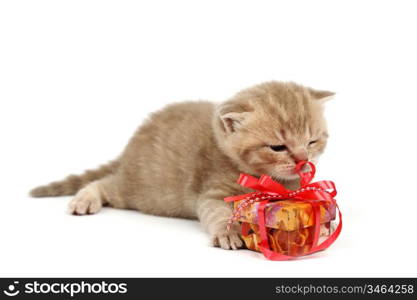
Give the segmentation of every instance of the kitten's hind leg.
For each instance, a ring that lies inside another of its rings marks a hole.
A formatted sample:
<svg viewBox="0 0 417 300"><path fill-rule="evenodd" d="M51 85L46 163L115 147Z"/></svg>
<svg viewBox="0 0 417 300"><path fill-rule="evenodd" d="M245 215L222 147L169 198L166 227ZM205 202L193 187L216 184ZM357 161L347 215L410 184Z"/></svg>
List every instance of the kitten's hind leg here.
<svg viewBox="0 0 417 300"><path fill-rule="evenodd" d="M101 179L93 182L89 184L80 190L70 202L68 206L68 210L70 214L78 215L93 214L98 212L102 207L104 205L108 204L114 207L119 208L126 208L126 206L120 197L118 191L117 186L115 180L115 175L111 175Z"/></svg>

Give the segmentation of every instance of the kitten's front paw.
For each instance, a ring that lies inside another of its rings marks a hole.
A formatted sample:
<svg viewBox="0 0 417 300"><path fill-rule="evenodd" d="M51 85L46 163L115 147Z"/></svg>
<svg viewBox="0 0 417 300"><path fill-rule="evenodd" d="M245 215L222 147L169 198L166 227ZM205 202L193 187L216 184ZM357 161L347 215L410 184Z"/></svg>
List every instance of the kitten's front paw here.
<svg viewBox="0 0 417 300"><path fill-rule="evenodd" d="M232 227L229 231L225 228L220 229L216 233L212 235L212 244L216 247L221 247L222 249L231 250L236 250L243 247L243 242L240 237L239 230L238 228L234 227Z"/></svg>

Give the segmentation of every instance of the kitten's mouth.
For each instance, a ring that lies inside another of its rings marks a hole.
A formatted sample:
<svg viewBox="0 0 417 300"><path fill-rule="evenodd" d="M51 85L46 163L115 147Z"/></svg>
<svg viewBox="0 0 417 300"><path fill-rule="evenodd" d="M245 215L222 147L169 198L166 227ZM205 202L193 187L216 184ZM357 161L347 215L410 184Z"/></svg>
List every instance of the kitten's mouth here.
<svg viewBox="0 0 417 300"><path fill-rule="evenodd" d="M295 169L295 164L294 166L290 166L282 168L276 171L273 177L278 178L276 179L291 180L297 179L300 177ZM311 167L309 165L305 165L301 168L301 172L307 172L311 171Z"/></svg>
<svg viewBox="0 0 417 300"><path fill-rule="evenodd" d="M309 164L305 164L301 167L300 172L307 173L305 172L309 172L313 170L312 169L310 165ZM295 167L294 167L293 171L296 172Z"/></svg>
<svg viewBox="0 0 417 300"><path fill-rule="evenodd" d="M277 179L286 180L292 180L297 178L299 174L295 173L294 167L289 167L287 168L281 168L273 173L273 177Z"/></svg>
<svg viewBox="0 0 417 300"><path fill-rule="evenodd" d="M282 173L278 176L282 179L287 180L293 180L299 178L299 175L295 173Z"/></svg>

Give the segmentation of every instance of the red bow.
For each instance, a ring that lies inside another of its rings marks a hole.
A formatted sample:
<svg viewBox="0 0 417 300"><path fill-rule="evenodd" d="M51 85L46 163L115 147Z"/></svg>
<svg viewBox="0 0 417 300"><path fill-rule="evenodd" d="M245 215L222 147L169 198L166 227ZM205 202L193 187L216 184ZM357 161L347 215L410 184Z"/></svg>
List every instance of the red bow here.
<svg viewBox="0 0 417 300"><path fill-rule="evenodd" d="M265 225L265 206L270 201L282 200L287 199L304 201L311 204L315 218L313 244L308 254L323 250L328 247L336 240L340 233L342 228L342 216L340 211L334 198L337 193L335 185L332 181L321 181L310 183L315 174L315 166L310 162L302 161L296 165L295 170L300 177L300 188L296 190L289 190L279 183L275 181L269 176L263 175L258 179L252 176L245 174L241 174L238 180L239 185L258 191L242 195L227 197L223 200L227 202L238 201L242 200L236 208L228 224L228 229L230 229L231 224L239 219L240 215L242 209L256 202L260 202L258 209L259 222L258 222L261 239L259 246L265 257L271 260L286 260L294 258L296 256L289 256L274 252L270 250L267 233ZM329 202L335 204L339 211L339 223L334 232L330 235L326 241L318 245L320 230L320 203ZM307 173L300 170L307 165L311 168Z"/></svg>

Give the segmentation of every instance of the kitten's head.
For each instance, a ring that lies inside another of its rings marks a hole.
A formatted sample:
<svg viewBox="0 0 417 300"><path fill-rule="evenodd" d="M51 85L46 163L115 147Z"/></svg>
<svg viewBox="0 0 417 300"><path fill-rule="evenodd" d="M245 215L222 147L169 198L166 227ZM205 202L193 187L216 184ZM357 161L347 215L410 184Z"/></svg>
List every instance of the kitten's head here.
<svg viewBox="0 0 417 300"><path fill-rule="evenodd" d="M289 180L297 178L294 172L295 165L302 160L317 162L318 157L324 150L328 136L323 113L323 103L334 94L330 92L314 90L294 83L268 82L242 91L232 98L219 106L214 121L214 125L217 141L220 147L239 167L241 171L256 175L267 174L279 180Z"/></svg>

